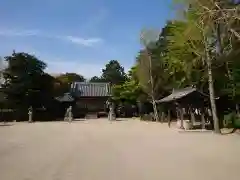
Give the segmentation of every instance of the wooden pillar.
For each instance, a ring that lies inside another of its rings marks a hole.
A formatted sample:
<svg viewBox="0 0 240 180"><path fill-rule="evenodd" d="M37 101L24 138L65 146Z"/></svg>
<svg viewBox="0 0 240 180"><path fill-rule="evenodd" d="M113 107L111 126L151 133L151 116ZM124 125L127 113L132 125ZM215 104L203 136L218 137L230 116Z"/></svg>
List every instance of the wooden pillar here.
<svg viewBox="0 0 240 180"><path fill-rule="evenodd" d="M171 112L169 108L168 110L168 124L169 128L171 124Z"/></svg>
<svg viewBox="0 0 240 180"><path fill-rule="evenodd" d="M162 110L161 115L161 123L163 123L165 118L165 114Z"/></svg>
<svg viewBox="0 0 240 180"><path fill-rule="evenodd" d="M183 121L184 119L183 113L183 109L181 108L179 108L180 117L181 123L181 124L180 128L183 129L184 129Z"/></svg>
<svg viewBox="0 0 240 180"><path fill-rule="evenodd" d="M201 123L202 129L205 129L205 120L204 111L205 110L201 109Z"/></svg>

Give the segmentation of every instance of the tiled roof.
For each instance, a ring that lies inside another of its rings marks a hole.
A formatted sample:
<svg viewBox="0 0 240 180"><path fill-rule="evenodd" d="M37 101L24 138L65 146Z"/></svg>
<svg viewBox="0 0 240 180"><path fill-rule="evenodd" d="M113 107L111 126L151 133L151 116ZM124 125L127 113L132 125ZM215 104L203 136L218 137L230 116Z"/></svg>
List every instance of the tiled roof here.
<svg viewBox="0 0 240 180"><path fill-rule="evenodd" d="M71 86L71 94L72 92L75 96L82 97L107 97L111 95L110 88L110 84L108 83L98 83L80 82L73 82Z"/></svg>
<svg viewBox="0 0 240 180"><path fill-rule="evenodd" d="M167 102L175 100L180 99L188 95L189 94L190 94L195 91L197 91L197 89L195 88L190 87L186 88L177 90L174 90L173 93L168 96L163 98L163 99L157 101L158 103Z"/></svg>

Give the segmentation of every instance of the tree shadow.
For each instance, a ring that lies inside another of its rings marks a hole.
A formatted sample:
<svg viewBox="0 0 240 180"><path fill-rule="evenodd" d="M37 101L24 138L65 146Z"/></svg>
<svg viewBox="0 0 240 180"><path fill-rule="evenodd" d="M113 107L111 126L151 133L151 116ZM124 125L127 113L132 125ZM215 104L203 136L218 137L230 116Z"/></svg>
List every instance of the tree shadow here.
<svg viewBox="0 0 240 180"><path fill-rule="evenodd" d="M3 123L5 124L0 124L0 127L4 127L13 126L13 124Z"/></svg>

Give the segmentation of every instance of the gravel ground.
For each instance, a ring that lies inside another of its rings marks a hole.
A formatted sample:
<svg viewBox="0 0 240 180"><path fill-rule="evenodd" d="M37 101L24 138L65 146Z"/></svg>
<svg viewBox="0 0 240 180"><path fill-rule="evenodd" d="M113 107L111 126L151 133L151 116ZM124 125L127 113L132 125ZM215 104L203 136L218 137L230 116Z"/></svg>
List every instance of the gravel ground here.
<svg viewBox="0 0 240 180"><path fill-rule="evenodd" d="M137 120L110 122L106 120L89 120L74 122L70 124L65 122L20 123L15 123L11 126L0 126L0 180L225 180L229 179L234 180L239 180L240 154L240 135L228 135L222 136L213 134L208 132L200 133L180 133L173 128L169 129L166 124L141 122Z"/></svg>

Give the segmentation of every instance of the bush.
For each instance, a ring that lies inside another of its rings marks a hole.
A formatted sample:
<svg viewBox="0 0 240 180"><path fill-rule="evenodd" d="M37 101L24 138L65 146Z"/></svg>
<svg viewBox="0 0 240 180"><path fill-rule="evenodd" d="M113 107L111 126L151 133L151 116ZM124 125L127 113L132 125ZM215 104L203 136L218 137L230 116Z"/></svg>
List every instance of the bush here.
<svg viewBox="0 0 240 180"><path fill-rule="evenodd" d="M223 126L223 127L228 128L240 128L240 118L236 113L232 112L231 113L224 115Z"/></svg>
<svg viewBox="0 0 240 180"><path fill-rule="evenodd" d="M229 113L225 115L224 116L223 123L223 127L226 128L232 128L233 126L233 122L236 116L236 114L232 112L230 113Z"/></svg>
<svg viewBox="0 0 240 180"><path fill-rule="evenodd" d="M236 116L236 117L233 122L233 127L236 128L240 128L240 117Z"/></svg>

